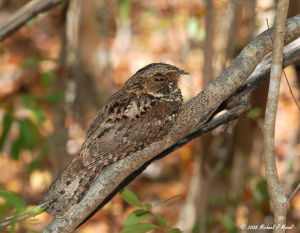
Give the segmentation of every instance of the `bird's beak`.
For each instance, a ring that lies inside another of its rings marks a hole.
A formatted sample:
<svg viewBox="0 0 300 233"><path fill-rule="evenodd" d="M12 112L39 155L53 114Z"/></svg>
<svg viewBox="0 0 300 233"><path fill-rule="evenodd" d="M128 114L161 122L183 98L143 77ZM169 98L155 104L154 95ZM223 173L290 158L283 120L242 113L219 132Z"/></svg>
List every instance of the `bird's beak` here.
<svg viewBox="0 0 300 233"><path fill-rule="evenodd" d="M189 73L183 70L180 70L179 73L181 75L191 75Z"/></svg>

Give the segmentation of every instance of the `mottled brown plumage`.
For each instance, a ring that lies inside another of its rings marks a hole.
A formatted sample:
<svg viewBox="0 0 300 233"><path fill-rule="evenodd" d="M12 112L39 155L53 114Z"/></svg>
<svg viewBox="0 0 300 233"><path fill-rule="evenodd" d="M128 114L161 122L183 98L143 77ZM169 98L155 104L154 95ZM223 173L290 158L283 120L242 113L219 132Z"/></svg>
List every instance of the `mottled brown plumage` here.
<svg viewBox="0 0 300 233"><path fill-rule="evenodd" d="M46 193L40 203L50 202L47 208L47 212L57 217L63 216L75 205L80 202L101 171L103 167L115 162L137 151L141 150L153 142L161 139L165 136L172 125L176 117L182 102L182 97L180 89L178 87L178 80L181 75L187 73L174 66L162 63L153 63L137 71L125 84L123 88L116 93L109 99L107 104L100 112L88 129L85 140L78 155L55 181Z"/></svg>

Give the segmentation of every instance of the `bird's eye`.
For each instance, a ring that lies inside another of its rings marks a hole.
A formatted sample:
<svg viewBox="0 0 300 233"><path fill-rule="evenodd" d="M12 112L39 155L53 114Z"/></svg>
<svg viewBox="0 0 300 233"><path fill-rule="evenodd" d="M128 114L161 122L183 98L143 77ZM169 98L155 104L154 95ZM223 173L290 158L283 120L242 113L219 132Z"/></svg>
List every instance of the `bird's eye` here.
<svg viewBox="0 0 300 233"><path fill-rule="evenodd" d="M165 81L165 78L161 76L155 76L154 79L154 81L159 82Z"/></svg>

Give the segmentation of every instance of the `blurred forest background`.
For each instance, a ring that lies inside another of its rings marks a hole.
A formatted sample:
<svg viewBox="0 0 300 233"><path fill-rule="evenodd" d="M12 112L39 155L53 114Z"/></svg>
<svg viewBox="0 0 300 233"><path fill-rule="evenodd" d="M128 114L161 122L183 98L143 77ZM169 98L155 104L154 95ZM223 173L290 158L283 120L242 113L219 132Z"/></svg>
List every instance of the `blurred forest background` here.
<svg viewBox="0 0 300 233"><path fill-rule="evenodd" d="M86 129L110 95L117 91L132 74L146 64L160 61L175 65L193 74L182 78L181 83L185 99L192 97L225 69L244 46L259 33L267 29L266 17L272 27L277 3L272 0L257 1L253 0L155 0L148 1L131 0L72 0L34 18L23 27L0 44L0 220L29 205L37 204L47 188L77 153L85 136ZM171 226L176 226L185 232L202 233L224 233L247 232L240 229L241 224L253 225L272 224L273 220L262 163L263 145L262 127L268 86L265 82L251 96L252 108L247 117L231 122L196 140L172 154L152 164L128 186L142 201L154 205L154 212L164 217ZM286 82L282 80L276 128L276 152L279 175L285 192L289 194L300 181L300 115L290 93ZM135 209L117 195L101 210L76 232L81 233L117 233L121 231L125 217ZM40 232L53 218L44 213L17 225L15 231L29 233ZM293 226L289 233L300 232L300 192L293 198L288 214L288 226ZM28 0L0 0L0 22L25 4ZM295 95L299 102L300 69L290 65L285 71ZM291 0L289 17L300 13L300 0ZM161 205L154 204L177 195L177 197Z"/></svg>

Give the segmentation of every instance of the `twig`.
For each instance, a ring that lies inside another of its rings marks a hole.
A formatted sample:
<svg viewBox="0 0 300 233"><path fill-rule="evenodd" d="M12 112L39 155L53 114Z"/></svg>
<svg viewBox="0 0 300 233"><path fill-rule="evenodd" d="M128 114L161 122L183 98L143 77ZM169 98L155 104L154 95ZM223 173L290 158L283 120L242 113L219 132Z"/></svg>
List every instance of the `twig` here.
<svg viewBox="0 0 300 233"><path fill-rule="evenodd" d="M9 226L14 219L17 218L16 221L22 221L27 219L31 217L33 217L42 213L46 211L43 208L49 204L50 203L45 203L40 205L39 205L29 209L25 210L23 214L22 212L20 215L10 217L0 221L0 229L3 229Z"/></svg>
<svg viewBox="0 0 300 233"><path fill-rule="evenodd" d="M300 189L300 183L299 183L292 193L290 195L288 199L288 203L290 203L290 202L294 196L295 196Z"/></svg>
<svg viewBox="0 0 300 233"><path fill-rule="evenodd" d="M289 90L295 103L298 108L299 112L300 111L300 107L296 99L292 90L289 82L286 75L285 71L283 69L283 73L286 81L289 88Z"/></svg>
<svg viewBox="0 0 300 233"><path fill-rule="evenodd" d="M300 109L300 107L296 99L292 90L289 82L287 78L287 76L284 70L283 69L283 73L286 81L289 88L289 90L291 94L294 101L298 108L299 111ZM268 29L270 28L269 25L268 20L266 17L266 21L267 23ZM270 33L270 38L272 41L273 43L273 39Z"/></svg>
<svg viewBox="0 0 300 233"><path fill-rule="evenodd" d="M264 139L265 143L264 150L264 157L266 178L269 192L274 208L274 224L280 227L275 227L273 230L274 233L284 233L286 229L282 228L286 223L286 217L288 204L287 199L284 195L278 176L275 159L275 122L276 118L279 94L280 80L282 72L283 48L284 44L285 24L289 1L287 0L279 0L276 11L274 31L274 41L272 41L273 47L271 74L269 88L265 117L264 128Z"/></svg>
<svg viewBox="0 0 300 233"><path fill-rule="evenodd" d="M17 30L22 26L29 20L34 17L38 15L39 13L44 12L52 8L65 1L66 0L32 0L25 5L10 16L5 19L0 25L0 41L4 40L7 37Z"/></svg>
<svg viewBox="0 0 300 233"><path fill-rule="evenodd" d="M271 58L272 60L271 54L265 58L256 68L244 85L243 85L230 97L229 98L223 105L230 101L231 98L238 95L244 95L247 93L251 92L256 88L263 82L269 79L270 78L271 64ZM300 65L300 38L299 38L294 41L288 45L284 47L284 62L283 67L286 67L292 64L299 63Z"/></svg>

